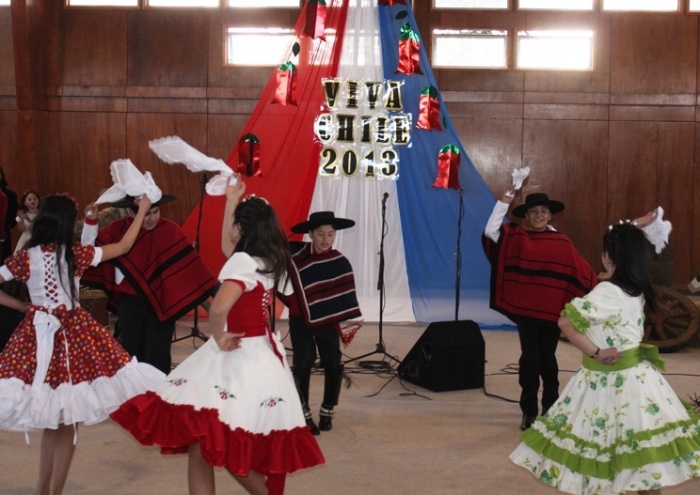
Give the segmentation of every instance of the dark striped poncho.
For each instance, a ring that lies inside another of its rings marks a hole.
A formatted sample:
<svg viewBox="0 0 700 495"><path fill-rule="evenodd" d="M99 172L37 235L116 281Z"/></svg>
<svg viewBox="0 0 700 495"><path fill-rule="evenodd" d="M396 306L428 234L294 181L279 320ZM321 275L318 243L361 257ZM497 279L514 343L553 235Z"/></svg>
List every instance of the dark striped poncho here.
<svg viewBox="0 0 700 495"><path fill-rule="evenodd" d="M360 317L361 313L357 299L353 272L352 267L348 259L335 249L331 249L323 253L315 253L311 243L291 242L292 252L293 268L291 273L295 294L302 316L309 327L317 327L327 325L336 325L349 319ZM348 332L340 336L347 345Z"/></svg>

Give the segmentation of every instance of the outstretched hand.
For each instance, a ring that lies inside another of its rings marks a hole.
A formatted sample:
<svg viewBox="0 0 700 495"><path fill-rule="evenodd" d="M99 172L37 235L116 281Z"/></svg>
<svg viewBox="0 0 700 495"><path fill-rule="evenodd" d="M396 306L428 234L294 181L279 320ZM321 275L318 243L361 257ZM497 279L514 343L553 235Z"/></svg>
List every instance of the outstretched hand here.
<svg viewBox="0 0 700 495"><path fill-rule="evenodd" d="M148 211L151 207L152 203L150 199L147 195L144 195L140 198L138 198L133 201L138 205L139 209L139 211L143 211L148 212Z"/></svg>
<svg viewBox="0 0 700 495"><path fill-rule="evenodd" d="M244 193L246 188L246 184L241 179L240 174L234 174L233 176L237 179L235 184L231 186L230 181L227 185L225 190L225 194L228 200L239 201Z"/></svg>
<svg viewBox="0 0 700 495"><path fill-rule="evenodd" d="M634 221L639 228L642 228L647 226L654 222L658 216L658 208L654 209L643 216L635 219Z"/></svg>
<svg viewBox="0 0 700 495"><path fill-rule="evenodd" d="M511 188L506 189L502 195L500 201L507 204L511 204L513 202L515 195L515 188L513 187L509 187Z"/></svg>
<svg viewBox="0 0 700 495"><path fill-rule="evenodd" d="M86 206L84 213L85 218L87 219L96 220L98 215L98 208L97 204L93 202L87 205Z"/></svg>

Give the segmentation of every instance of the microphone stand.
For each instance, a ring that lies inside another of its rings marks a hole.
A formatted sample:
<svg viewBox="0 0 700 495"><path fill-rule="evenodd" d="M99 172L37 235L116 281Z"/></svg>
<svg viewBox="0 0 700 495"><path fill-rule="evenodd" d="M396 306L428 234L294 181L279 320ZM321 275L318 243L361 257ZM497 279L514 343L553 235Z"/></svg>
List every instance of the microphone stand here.
<svg viewBox="0 0 700 495"><path fill-rule="evenodd" d="M205 187L208 180L207 171L202 171L202 181L198 216L196 228L195 240L193 244L195 251L199 252L200 248L200 232L202 217L204 197L205 197ZM201 332L198 327L198 309L199 305L194 307L193 325L191 328L190 334L179 338L174 336L172 343L181 341L190 338L197 338L205 342L208 340L208 337Z"/></svg>
<svg viewBox="0 0 700 495"><path fill-rule="evenodd" d="M461 246L461 233L462 235L461 223L464 216L464 206L463 199L465 190L460 188L460 199L458 220L457 241L457 250L455 255L456 259L456 280L455 289L456 293L455 306L455 321L459 321L460 288L461 274L462 267Z"/></svg>
<svg viewBox="0 0 700 495"><path fill-rule="evenodd" d="M382 201L382 229L380 242L378 280L377 288L380 292L380 301L378 327L378 340L375 351L347 360L345 364L360 360L375 354L380 354L391 361L400 362L397 358L387 353L383 338L383 314L385 299L384 268L385 264L384 249L384 241L387 230L387 226L385 217L386 213L386 202L389 194L385 192ZM391 363L383 359L380 361L361 361L360 365L365 368L380 369L391 368Z"/></svg>

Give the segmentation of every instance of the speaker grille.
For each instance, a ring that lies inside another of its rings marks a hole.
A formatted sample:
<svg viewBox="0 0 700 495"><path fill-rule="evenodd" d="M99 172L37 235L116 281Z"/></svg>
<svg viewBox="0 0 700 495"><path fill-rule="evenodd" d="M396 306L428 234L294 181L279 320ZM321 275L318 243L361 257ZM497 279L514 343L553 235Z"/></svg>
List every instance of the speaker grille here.
<svg viewBox="0 0 700 495"><path fill-rule="evenodd" d="M459 321L435 322L430 324L397 368L399 375L402 379L433 391L446 391L479 388L484 387L485 363L485 345L481 331L477 324L471 320Z"/></svg>

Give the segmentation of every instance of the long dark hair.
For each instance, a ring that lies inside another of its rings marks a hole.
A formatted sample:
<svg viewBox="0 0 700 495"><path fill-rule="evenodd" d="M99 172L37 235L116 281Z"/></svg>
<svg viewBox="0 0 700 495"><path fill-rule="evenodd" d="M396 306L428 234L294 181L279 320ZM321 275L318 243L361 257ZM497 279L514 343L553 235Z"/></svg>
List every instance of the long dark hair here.
<svg viewBox="0 0 700 495"><path fill-rule="evenodd" d="M74 306L77 294L74 278L76 263L73 251L75 222L77 217L77 205L72 199L64 195L50 195L43 199L38 213L32 225L31 237L26 248L43 245L56 245L56 261L59 268L58 272L61 285L65 290L71 294L71 300ZM70 291L66 288L66 284L61 275L63 263L68 267L68 285Z"/></svg>
<svg viewBox="0 0 700 495"><path fill-rule="evenodd" d="M650 245L642 231L631 223L627 223L612 226L605 234L603 238L603 250L615 265L615 269L609 281L620 287L623 291L632 296L644 295L647 306L651 313L655 313L658 305L656 293L653 287L651 273L651 266Z"/></svg>
<svg viewBox="0 0 700 495"><path fill-rule="evenodd" d="M244 252L252 256L258 257L263 260L265 266L260 272L272 276L277 287L283 277L287 276L291 263L291 258L287 240L278 218L273 208L263 199L255 197L248 197L238 204L234 212L234 222L240 226L240 238L233 252Z"/></svg>

